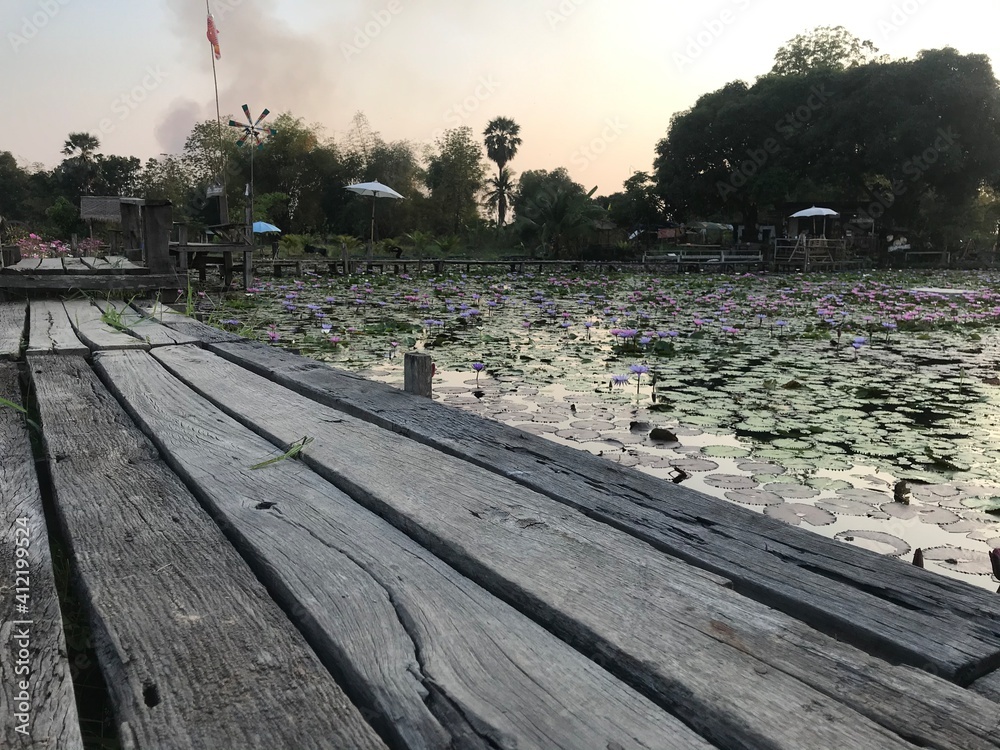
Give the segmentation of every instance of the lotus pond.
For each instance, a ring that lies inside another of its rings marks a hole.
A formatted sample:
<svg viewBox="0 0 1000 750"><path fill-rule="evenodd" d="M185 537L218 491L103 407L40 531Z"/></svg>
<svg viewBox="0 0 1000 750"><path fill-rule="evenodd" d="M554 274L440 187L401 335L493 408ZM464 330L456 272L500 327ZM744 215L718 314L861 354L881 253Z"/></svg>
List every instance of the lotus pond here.
<svg viewBox="0 0 1000 750"><path fill-rule="evenodd" d="M372 275L259 281L248 292L216 302L211 320L217 325L383 381L402 384L402 352L424 349L436 360L435 398L663 477L838 539L906 559L921 547L927 568L993 589L987 552L1000 541L1000 451L993 441L1000 432L1000 274L985 272L894 272L772 275L529 274Z"/></svg>

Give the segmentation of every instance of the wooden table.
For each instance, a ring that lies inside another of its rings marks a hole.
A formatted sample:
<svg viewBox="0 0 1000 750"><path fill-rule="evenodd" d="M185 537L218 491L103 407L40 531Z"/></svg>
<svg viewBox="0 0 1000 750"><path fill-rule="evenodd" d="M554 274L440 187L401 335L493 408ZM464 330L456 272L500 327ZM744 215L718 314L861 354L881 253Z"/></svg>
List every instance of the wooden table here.
<svg viewBox="0 0 1000 750"><path fill-rule="evenodd" d="M117 306L118 331L78 303L32 302L26 363L45 447L37 476L26 425L16 411L0 407L0 502L6 519L2 586L9 594L23 532L30 534L31 599L1 598L4 643L29 628L28 736L5 714L4 747L79 748L81 720L73 699L48 540L75 575L122 746L166 748L562 748L570 750L665 748L895 749L1000 747L1000 601L995 594L780 523L773 519L470 414L160 311L161 323ZM25 305L0 305L0 358L17 359ZM17 705L17 649L0 651L2 705ZM16 362L0 362L0 397L20 403Z"/></svg>

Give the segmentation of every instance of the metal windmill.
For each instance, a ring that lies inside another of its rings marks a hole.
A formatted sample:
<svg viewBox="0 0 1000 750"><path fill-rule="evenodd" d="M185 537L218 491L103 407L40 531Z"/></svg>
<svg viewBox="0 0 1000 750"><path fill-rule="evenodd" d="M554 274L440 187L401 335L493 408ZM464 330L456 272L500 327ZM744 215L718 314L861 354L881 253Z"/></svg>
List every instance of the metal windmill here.
<svg viewBox="0 0 1000 750"><path fill-rule="evenodd" d="M267 127L263 122L265 117L269 114L269 110L265 108L255 122L252 117L248 105L244 104L242 108L247 120L245 124L234 120L229 121L229 126L243 129L243 134L237 142L237 146L241 147L249 145L250 149L250 182L247 189L249 201L246 220L248 241L253 244L253 233L252 229L253 221L254 191L254 153L263 147L264 140L267 136L276 134L277 130Z"/></svg>

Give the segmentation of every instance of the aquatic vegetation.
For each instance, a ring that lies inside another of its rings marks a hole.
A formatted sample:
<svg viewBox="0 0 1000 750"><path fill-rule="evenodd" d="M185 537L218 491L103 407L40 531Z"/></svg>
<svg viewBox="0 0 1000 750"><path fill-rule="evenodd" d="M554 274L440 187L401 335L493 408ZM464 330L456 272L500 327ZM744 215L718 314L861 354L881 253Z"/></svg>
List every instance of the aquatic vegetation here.
<svg viewBox="0 0 1000 750"><path fill-rule="evenodd" d="M621 273L603 277L577 272L557 274L455 273L415 277L384 275L258 281L245 293L219 303L218 320L241 320L241 332L356 371L401 366L385 353L425 348L433 352L439 372L466 372L474 356L490 362L491 386L497 394L519 387L559 387L570 392L601 393L611 406L623 403L620 386L632 381L651 383L639 404L682 423L739 437L759 459L823 469L866 462L915 480L936 481L960 477L1000 482L1000 466L991 451L1000 422L997 333L1000 315L1000 276L954 272L900 272L725 276L705 274L658 276ZM648 371L613 376L640 357Z"/></svg>

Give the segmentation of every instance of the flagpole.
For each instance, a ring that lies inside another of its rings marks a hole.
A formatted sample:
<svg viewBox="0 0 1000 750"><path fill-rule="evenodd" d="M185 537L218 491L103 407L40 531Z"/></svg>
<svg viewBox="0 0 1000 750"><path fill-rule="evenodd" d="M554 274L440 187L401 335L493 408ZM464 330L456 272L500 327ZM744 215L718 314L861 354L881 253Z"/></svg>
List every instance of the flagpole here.
<svg viewBox="0 0 1000 750"><path fill-rule="evenodd" d="M226 173L227 169L227 163L224 146L218 86L216 62L214 48L210 48L210 54L212 65L216 107L217 113L217 121L220 155L220 168L219 172L222 182L222 192L219 197L220 215L220 224L227 224L229 220L228 213L228 199ZM210 0L206 0L206 11L211 17Z"/></svg>

